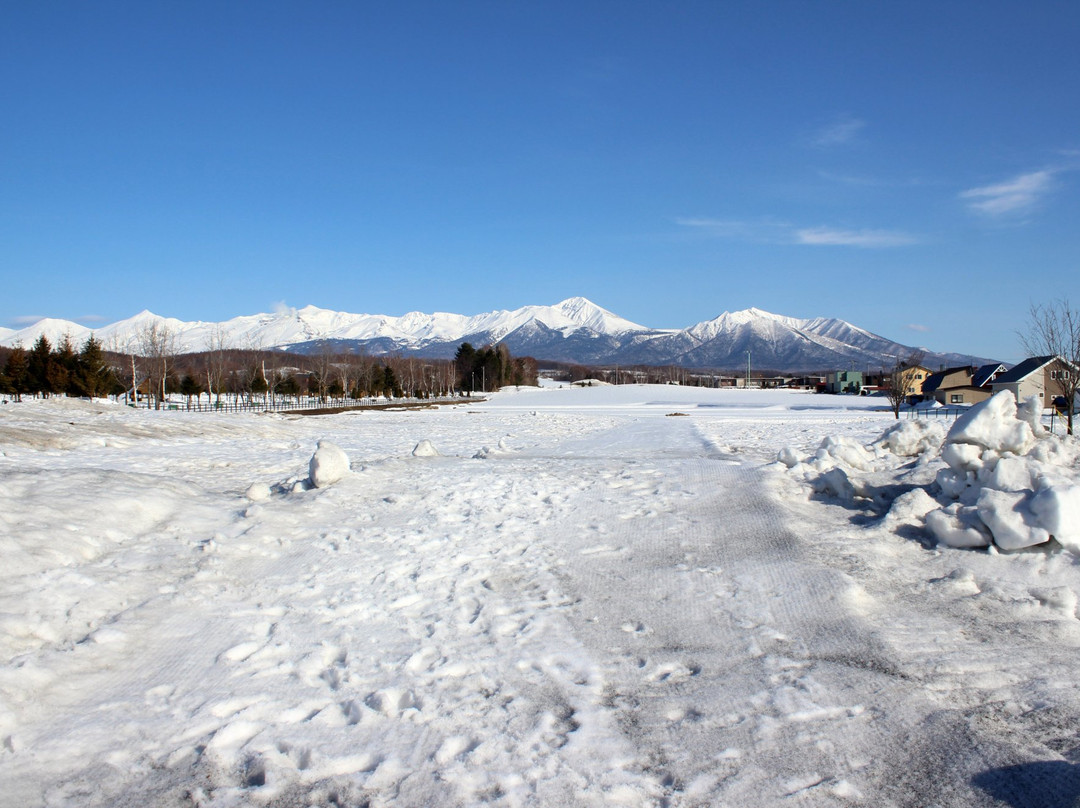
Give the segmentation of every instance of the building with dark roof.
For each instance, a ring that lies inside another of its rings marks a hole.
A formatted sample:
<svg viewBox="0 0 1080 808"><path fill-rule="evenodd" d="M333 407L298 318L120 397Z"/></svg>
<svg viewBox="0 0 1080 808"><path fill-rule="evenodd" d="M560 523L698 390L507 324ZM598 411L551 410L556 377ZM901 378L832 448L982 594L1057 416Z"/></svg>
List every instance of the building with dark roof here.
<svg viewBox="0 0 1080 808"><path fill-rule="evenodd" d="M1060 395L1060 389L1057 383L1060 374L1077 374L1080 369L1058 357L1052 355L1029 358L998 376L992 383L992 388L995 393L1004 390L1011 390L1019 403L1035 395L1041 401L1044 408L1051 406L1054 397Z"/></svg>
<svg viewBox="0 0 1080 808"><path fill-rule="evenodd" d="M1004 364L989 364L981 367L965 366L944 369L930 375L924 383L922 389L923 397L927 399L932 398L942 404L960 404L964 405L978 403L989 398L993 392L988 383L1005 370Z"/></svg>

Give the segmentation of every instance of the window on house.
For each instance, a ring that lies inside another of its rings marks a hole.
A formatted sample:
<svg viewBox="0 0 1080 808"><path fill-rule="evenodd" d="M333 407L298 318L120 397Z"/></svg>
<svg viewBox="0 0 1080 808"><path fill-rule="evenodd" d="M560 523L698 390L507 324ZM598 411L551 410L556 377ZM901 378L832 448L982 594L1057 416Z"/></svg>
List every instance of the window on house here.
<svg viewBox="0 0 1080 808"><path fill-rule="evenodd" d="M950 394L950 403L955 404L963 404L963 393L959 394Z"/></svg>

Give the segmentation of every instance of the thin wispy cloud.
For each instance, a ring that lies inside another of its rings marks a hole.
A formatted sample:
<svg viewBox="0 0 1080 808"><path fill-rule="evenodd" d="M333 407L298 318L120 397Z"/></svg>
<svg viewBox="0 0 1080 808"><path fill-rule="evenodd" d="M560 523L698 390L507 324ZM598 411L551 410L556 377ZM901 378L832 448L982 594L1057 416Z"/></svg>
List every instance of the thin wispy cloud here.
<svg viewBox="0 0 1080 808"><path fill-rule="evenodd" d="M788 223L767 219L751 220L724 219L705 217L685 217L675 219L676 224L710 237L770 243L778 243L786 240L786 235L793 227Z"/></svg>
<svg viewBox="0 0 1080 808"><path fill-rule="evenodd" d="M814 246L850 246L864 248L883 248L905 246L917 243L919 240L909 234L897 231L867 229L851 230L822 227L800 229L794 232L795 243Z"/></svg>
<svg viewBox="0 0 1080 808"><path fill-rule="evenodd" d="M898 177L863 175L838 172L819 168L816 173L822 179L828 182L848 186L874 188L915 188L945 184L940 180L930 180L919 176L905 177Z"/></svg>
<svg viewBox="0 0 1080 808"><path fill-rule="evenodd" d="M828 182L844 185L864 187L876 187L887 186L887 182L872 177L849 174L843 174L835 172L823 170L818 170L817 175Z"/></svg>
<svg viewBox="0 0 1080 808"><path fill-rule="evenodd" d="M812 145L822 148L826 148L844 145L853 142L866 125L866 121L847 114L843 114L837 117L829 123L819 128L813 135L811 139Z"/></svg>
<svg viewBox="0 0 1080 808"><path fill-rule="evenodd" d="M919 239L911 234L898 231L871 229L854 230L825 227L798 227L786 222L770 220L752 220L720 219L704 217L690 217L675 219L678 225L689 228L709 237L777 244L791 244L815 246L847 246L863 248L884 248L905 246L919 243Z"/></svg>
<svg viewBox="0 0 1080 808"><path fill-rule="evenodd" d="M928 326L920 324L909 324L905 327L909 330L922 333L930 332L932 329Z"/></svg>
<svg viewBox="0 0 1080 808"><path fill-rule="evenodd" d="M47 317L44 315L21 315L13 318L11 322L17 327L31 325Z"/></svg>
<svg viewBox="0 0 1080 808"><path fill-rule="evenodd" d="M960 193L959 197L967 202L969 208L981 214L998 217L1028 212L1052 189L1056 171L1045 169L1020 175L1004 182L973 188Z"/></svg>
<svg viewBox="0 0 1080 808"><path fill-rule="evenodd" d="M74 318L75 322L86 323L101 323L106 322L106 318L100 315L93 314L89 314Z"/></svg>

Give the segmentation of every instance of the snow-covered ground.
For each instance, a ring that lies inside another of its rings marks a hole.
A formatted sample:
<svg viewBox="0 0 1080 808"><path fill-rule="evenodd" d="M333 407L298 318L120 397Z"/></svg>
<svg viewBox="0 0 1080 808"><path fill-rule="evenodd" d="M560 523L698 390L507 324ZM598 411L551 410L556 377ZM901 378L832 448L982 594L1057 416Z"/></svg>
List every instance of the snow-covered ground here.
<svg viewBox="0 0 1080 808"><path fill-rule="evenodd" d="M943 443L948 425L899 427L878 400L794 393L631 386L507 391L485 402L421 411L358 412L313 417L138 412L108 403L56 401L0 405L0 806L634 806L671 805L1062 806L1080 802L1079 551L1069 539L1004 553L996 537L1076 529L1077 443L1016 428L1025 415L1001 406ZM953 548L966 537L988 548Z"/></svg>

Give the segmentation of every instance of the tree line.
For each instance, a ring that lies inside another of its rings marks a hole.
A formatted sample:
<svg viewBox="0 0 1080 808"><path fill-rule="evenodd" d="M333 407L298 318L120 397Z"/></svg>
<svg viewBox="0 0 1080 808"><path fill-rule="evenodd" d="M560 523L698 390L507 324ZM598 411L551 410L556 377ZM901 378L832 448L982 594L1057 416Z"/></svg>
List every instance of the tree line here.
<svg viewBox="0 0 1080 808"><path fill-rule="evenodd" d="M0 392L11 396L19 402L23 395L47 396L61 394L91 398L124 393L124 389L106 360L100 343L91 334L78 352L67 336L54 348L45 335L41 335L29 351L19 346L9 350L0 377Z"/></svg>
<svg viewBox="0 0 1080 808"><path fill-rule="evenodd" d="M466 341L460 345L455 355L454 364L456 375L457 388L462 391L473 392L489 392L507 386L537 385L538 371L536 361L530 357L513 358L505 344L484 347L478 350Z"/></svg>
<svg viewBox="0 0 1080 808"><path fill-rule="evenodd" d="M462 392L492 390L507 384L537 384L536 362L530 358L513 358L504 346L490 346L477 350L465 342L456 360L392 356L375 358L361 353L336 351L330 343L312 354L229 348L222 332L212 334L206 351L184 354L177 351L177 340L167 327L154 322L138 336L132 352L107 351L92 334L78 351L66 336L54 347L43 334L31 348L0 348L0 392L13 397L63 395L82 397L124 396L128 402L160 409L170 395L181 395L189 399L205 396L220 403L223 396L253 401L267 396L314 397L326 402L373 397L422 399Z"/></svg>

